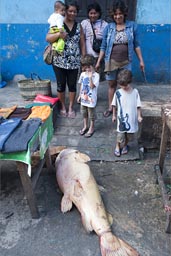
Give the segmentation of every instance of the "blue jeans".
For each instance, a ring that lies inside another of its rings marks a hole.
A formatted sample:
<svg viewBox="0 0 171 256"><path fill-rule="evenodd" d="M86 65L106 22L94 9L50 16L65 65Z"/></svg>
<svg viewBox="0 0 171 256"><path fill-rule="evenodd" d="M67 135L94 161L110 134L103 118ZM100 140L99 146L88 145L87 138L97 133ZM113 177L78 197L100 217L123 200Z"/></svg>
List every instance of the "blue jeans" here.
<svg viewBox="0 0 171 256"><path fill-rule="evenodd" d="M107 72L105 77L107 81L113 80L117 80L117 76L120 70L125 69L132 71L132 64L130 63L126 65L121 68L119 68L113 71L109 72Z"/></svg>

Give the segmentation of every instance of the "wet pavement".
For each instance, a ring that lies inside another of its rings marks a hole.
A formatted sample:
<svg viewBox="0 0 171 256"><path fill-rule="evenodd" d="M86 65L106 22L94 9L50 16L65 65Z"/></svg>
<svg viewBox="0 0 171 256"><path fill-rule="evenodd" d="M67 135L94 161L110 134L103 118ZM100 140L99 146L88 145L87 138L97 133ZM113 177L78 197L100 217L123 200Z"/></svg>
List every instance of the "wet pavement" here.
<svg viewBox="0 0 171 256"><path fill-rule="evenodd" d="M107 102L106 82L103 82L99 88L100 92L97 111L96 131L92 137L87 139L80 137L79 132L82 122L78 103L75 107L77 114L76 119L72 120L57 117L54 135L51 146L58 145L63 145L77 148L81 151L89 154L92 160L89 164L98 184L99 184L102 197L107 211L111 213L113 217L112 231L117 236L131 244L142 256L171 256L171 234L165 233L166 215L164 211L160 189L156 181L156 176L154 170L154 166L158 161L158 148L145 148L144 159L140 158L139 153L139 145L134 143L128 155L117 159L113 155L113 150L115 139L115 133L111 118L104 119L102 114ZM87 234L82 225L80 215L74 206L70 213L62 214L60 210L60 201L62 195L58 187L55 176L55 172L50 173L44 168L37 185L35 193L40 214L40 219L32 219L26 199L24 196L20 178L14 162L4 161L0 162L1 181L0 206L1 206L0 217L0 256L68 256L100 256L99 241L96 233ZM143 105L143 116L160 117L160 110L161 105L170 102L170 85L153 85L149 86L142 85L138 86ZM0 90L0 106L10 106L17 103L22 107L29 103L23 100L16 85L12 83ZM166 159L167 169L171 166L170 152L168 152ZM53 94L55 97L55 85L53 82Z"/></svg>

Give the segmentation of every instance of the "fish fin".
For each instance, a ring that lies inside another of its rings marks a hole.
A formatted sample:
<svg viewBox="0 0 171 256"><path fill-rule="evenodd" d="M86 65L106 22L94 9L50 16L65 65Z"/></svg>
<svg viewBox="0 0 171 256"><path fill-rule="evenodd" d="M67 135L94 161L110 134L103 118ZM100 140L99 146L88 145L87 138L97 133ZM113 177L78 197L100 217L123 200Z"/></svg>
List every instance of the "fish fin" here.
<svg viewBox="0 0 171 256"><path fill-rule="evenodd" d="M110 226L113 224L113 218L111 214L107 212L107 216Z"/></svg>
<svg viewBox="0 0 171 256"><path fill-rule="evenodd" d="M132 247L127 243L121 239L119 239L121 247L125 247L124 248L127 253L126 255L131 256L139 256L139 253Z"/></svg>
<svg viewBox="0 0 171 256"><path fill-rule="evenodd" d="M89 162L90 161L90 157L87 155L83 153L77 152L79 154L77 154L75 159L79 162L84 163Z"/></svg>
<svg viewBox="0 0 171 256"><path fill-rule="evenodd" d="M122 240L113 235L112 232L106 232L100 236L100 244L101 252L102 256L135 256L139 256L139 253L133 248L128 244Z"/></svg>
<svg viewBox="0 0 171 256"><path fill-rule="evenodd" d="M107 191L103 186L98 184L97 186L98 186L99 191L103 193L103 192L107 192Z"/></svg>
<svg viewBox="0 0 171 256"><path fill-rule="evenodd" d="M72 203L72 202L68 196L64 195L62 198L61 203L61 211L64 213L71 210L73 204Z"/></svg>

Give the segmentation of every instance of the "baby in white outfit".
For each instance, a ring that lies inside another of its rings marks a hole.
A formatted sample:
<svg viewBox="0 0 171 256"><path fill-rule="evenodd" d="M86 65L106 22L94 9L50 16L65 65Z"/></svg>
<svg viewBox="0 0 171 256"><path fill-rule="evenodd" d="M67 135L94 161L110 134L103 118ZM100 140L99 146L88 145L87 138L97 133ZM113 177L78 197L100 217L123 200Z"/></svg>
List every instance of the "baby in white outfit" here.
<svg viewBox="0 0 171 256"><path fill-rule="evenodd" d="M48 22L50 25L50 33L64 32L64 28L63 24L65 15L65 4L61 1L56 1L54 5L54 13L50 15L49 20L48 18ZM52 49L58 53L58 54L62 54L64 49L65 43L63 39L61 38L60 37L57 41L52 44Z"/></svg>

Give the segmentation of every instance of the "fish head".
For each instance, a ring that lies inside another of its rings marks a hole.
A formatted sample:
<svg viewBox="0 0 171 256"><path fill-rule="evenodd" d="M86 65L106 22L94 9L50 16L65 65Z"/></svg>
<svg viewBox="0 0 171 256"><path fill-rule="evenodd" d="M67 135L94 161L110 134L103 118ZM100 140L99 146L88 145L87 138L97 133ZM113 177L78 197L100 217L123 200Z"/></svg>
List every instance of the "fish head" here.
<svg viewBox="0 0 171 256"><path fill-rule="evenodd" d="M89 156L85 154L80 152L80 151L74 149L68 148L63 150L62 150L57 157L56 162L57 162L63 159L69 159L74 160L78 162L86 163L86 162L90 161L90 157Z"/></svg>

